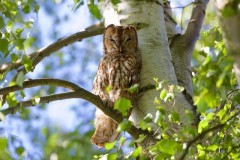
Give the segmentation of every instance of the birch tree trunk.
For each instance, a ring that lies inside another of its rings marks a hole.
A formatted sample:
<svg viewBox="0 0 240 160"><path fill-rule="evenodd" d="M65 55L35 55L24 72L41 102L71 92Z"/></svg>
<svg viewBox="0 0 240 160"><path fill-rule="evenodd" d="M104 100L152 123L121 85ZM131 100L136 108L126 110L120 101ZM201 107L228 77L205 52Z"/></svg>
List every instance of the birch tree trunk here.
<svg viewBox="0 0 240 160"><path fill-rule="evenodd" d="M132 25L136 27L138 31L139 46L141 53L143 66L141 71L141 75L140 88L146 86L150 84L154 84L153 78L158 78L160 82L161 80L167 81L168 85L178 85L177 79L172 61L171 52L169 46L168 39L164 17L163 1L154 0L144 0L140 1L136 0L123 0L114 7L111 2L107 0L105 1L101 1L101 5L105 22L105 26L110 24L119 25ZM139 122L148 114L152 114L154 118L157 111L156 106L153 102L154 102L155 97L159 97L159 92L153 89L146 92L139 98L138 102L138 106L133 109L130 119L133 121L134 125L139 126ZM164 106L167 111L174 111L180 114L181 118L181 122L185 124L189 123L185 115L186 110L192 111L192 105L187 101L182 93L176 93L174 102L161 102L161 105ZM175 132L178 130L172 125L171 130ZM169 29L170 30L175 31L175 29ZM158 128L154 125L155 129Z"/></svg>

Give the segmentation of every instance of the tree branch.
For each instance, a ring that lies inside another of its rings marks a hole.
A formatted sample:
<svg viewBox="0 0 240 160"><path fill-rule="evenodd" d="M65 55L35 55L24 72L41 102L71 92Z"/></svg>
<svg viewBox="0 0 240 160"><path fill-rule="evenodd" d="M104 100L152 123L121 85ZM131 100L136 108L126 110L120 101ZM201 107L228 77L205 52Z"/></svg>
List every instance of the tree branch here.
<svg viewBox="0 0 240 160"><path fill-rule="evenodd" d="M94 36L99 35L103 33L104 29L103 23L102 22L98 24L96 24L85 29L85 31L78 32L69 36L70 37L62 38L46 47L42 48L37 51L33 53L28 56L32 61L33 62L32 66L33 68L43 59L48 56L52 53L64 47L77 41L81 41L82 39L87 38ZM23 67L22 63L22 59L19 59L18 61L14 63L8 62L5 63L0 65L0 74L1 74L8 70L18 69L20 67L22 71L26 72L25 68L21 68L22 66Z"/></svg>
<svg viewBox="0 0 240 160"><path fill-rule="evenodd" d="M186 31L183 36L185 36L184 37L186 44L187 45L191 44L194 47L197 40L199 36L200 31L202 26L205 15L207 5L209 1L210 0L195 0L194 5L194 9L193 7L192 13L189 24L188 25Z"/></svg>
<svg viewBox="0 0 240 160"><path fill-rule="evenodd" d="M192 81L191 62L192 57L192 53L202 25L205 14L206 7L208 3L208 0L195 0L194 5L195 3L194 9L193 7L191 18L186 31L183 35L178 34L174 36L170 44L170 46L172 57L174 67L177 78L179 85L185 88L186 92L185 96L191 105L192 98L193 96Z"/></svg>
<svg viewBox="0 0 240 160"><path fill-rule="evenodd" d="M5 115L14 113L17 110L22 107L24 107L24 108L33 106L37 105L41 103L48 103L54 101L67 99L76 98L80 98L86 100L90 102L96 106L107 115L117 122L118 124L122 122L123 118L122 114L118 112L112 108L107 107L106 108L101 99L98 95L95 95L80 87L76 86L73 84L69 85L69 84L66 85L65 81L59 81L62 87L63 86L68 86L68 88L77 89L76 91L69 92L56 94L42 97L38 98L34 98L26 101L20 102L15 106L5 109L1 111ZM126 130L134 139L138 139L139 135L142 134L146 134L146 132L132 125L132 126L126 129ZM28 85L27 81L26 80L25 85L26 89ZM7 91L12 90L13 92L13 89L10 89ZM15 90L19 88L14 88ZM6 90L3 91L6 92Z"/></svg>
<svg viewBox="0 0 240 160"><path fill-rule="evenodd" d="M240 111L237 112L224 123L223 124L219 124L215 126L204 131L198 135L193 139L188 142L187 143L186 149L185 149L183 154L181 156L179 160L184 160L191 146L196 142L201 139L207 134L212 131L219 129L222 129L227 123L228 122L232 119L240 114Z"/></svg>
<svg viewBox="0 0 240 160"><path fill-rule="evenodd" d="M30 79L23 82L22 86L16 85L11 86L3 88L0 89L0 95L5 95L11 92L12 92L25 89L25 88L29 88L44 85L49 85L58 86L70 89L71 90L76 90L80 88L79 86L75 84L68 81L57 79L52 79L46 78L44 79L33 79L35 80Z"/></svg>

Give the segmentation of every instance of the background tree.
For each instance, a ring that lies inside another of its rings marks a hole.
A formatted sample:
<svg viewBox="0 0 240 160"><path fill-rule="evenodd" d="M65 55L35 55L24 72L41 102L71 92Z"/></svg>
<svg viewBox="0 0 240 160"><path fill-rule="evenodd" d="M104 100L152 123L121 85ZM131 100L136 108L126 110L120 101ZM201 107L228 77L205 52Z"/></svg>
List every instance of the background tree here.
<svg viewBox="0 0 240 160"><path fill-rule="evenodd" d="M127 120L123 120L122 116L114 110L107 110L99 97L92 94L85 89L91 90L91 86L84 83L88 78L76 76L73 72L68 71L75 65L81 69L80 75L84 75L84 70L89 73L89 64L94 63L96 54L90 48L96 41L89 43L84 56L75 54L79 51L72 44L71 52L67 50L57 51L63 47L86 38L102 34L104 29L103 23L91 26L84 31L60 39L56 38L57 29L51 33L52 38L58 41L39 50L33 47L40 48L39 31L34 32L34 27L28 30L33 24L31 20L26 21L30 15L42 8L48 13L55 16L55 24L60 24L61 20L57 15L60 5L52 10L53 2L46 2L39 5L33 1L1 1L1 10L0 25L1 31L0 50L4 58L0 67L3 82L12 78L11 83L3 83L3 87L0 91L3 108L1 112L1 120L5 119L3 115L12 114L19 115L17 120L26 124L34 119L39 119L39 112L44 112L44 105L39 109L24 109L27 107L59 100L75 98L82 98L92 103L120 124L120 130L126 130L133 138L138 145L129 153L127 145L133 146L133 141L128 142L128 137L121 137L118 145L114 143L106 145L106 153L102 153L109 159L124 158L133 159L137 157L144 151L140 157L154 157L159 160L174 156L178 159L190 158L209 159L233 159L239 157L239 111L238 107L240 96L237 86L237 82L232 69L232 61L227 55L218 24L215 19L216 15L211 10L211 3L199 42L196 44L202 25L208 0L197 0L182 8L185 12L189 6L193 6L190 16L185 18L189 22L182 34L177 34L178 27L173 19L169 3L158 1L100 1L98 5L102 10L105 26L109 24L122 25L131 24L138 29L139 44L143 61L138 107L134 108L131 117L133 125ZM39 147L44 146L44 152L37 154L31 151L23 141L18 141L20 135L0 139L1 154L4 159L9 159L10 155L16 159L20 157L27 159L50 159L55 158L64 159L77 158L92 159L93 155L99 155L99 150L91 150L89 138L92 133L90 129L81 125L85 122L89 123L91 118L85 117L80 119L79 127L81 130L65 133L57 128L47 124L40 134L32 135ZM220 9L220 20L224 26L227 20L238 14L238 8L234 8L240 2L223 3L227 9ZM237 41L231 41L234 34L225 38L230 53L237 56ZM96 17L101 19L101 15L97 5L92 1L88 1L88 9ZM85 1L76 1L72 7L74 11L84 6ZM44 65L42 65L43 71L34 76L26 73L31 72L35 73L42 60ZM26 131L36 133L30 122ZM197 118L196 112L202 116L197 128ZM83 102L78 102L76 106L83 105L85 110L88 105ZM74 107L75 112L81 114L81 107ZM25 89L39 86L34 90L28 91ZM47 58L54 52L56 56L50 59ZM27 37L26 31L31 32L31 36ZM63 91L52 86L65 88ZM28 47L31 54L25 54ZM65 72L57 73L58 70L66 70ZM53 73L55 79L49 79ZM234 30L224 30L225 32ZM236 67L238 62L236 57ZM234 73L238 73L237 68ZM43 143L39 143L42 139ZM98 158L102 156L94 156Z"/></svg>

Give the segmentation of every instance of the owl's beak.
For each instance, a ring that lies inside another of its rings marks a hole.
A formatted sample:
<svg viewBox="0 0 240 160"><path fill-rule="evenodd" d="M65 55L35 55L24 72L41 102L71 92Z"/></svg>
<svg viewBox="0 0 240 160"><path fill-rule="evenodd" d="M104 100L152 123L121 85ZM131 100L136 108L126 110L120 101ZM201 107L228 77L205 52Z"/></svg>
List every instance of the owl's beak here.
<svg viewBox="0 0 240 160"><path fill-rule="evenodd" d="M119 53L122 53L122 47L120 45L119 49Z"/></svg>

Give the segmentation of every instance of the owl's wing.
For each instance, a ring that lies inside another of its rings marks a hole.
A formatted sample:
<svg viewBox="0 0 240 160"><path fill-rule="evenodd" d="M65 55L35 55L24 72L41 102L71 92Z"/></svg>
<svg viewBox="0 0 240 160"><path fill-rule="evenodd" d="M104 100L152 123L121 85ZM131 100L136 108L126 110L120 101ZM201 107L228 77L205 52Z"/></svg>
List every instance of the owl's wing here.
<svg viewBox="0 0 240 160"><path fill-rule="evenodd" d="M106 88L109 84L109 82L107 74L108 70L107 66L108 62L107 64L107 59L104 57L103 57L100 62L96 76L94 80L93 87L93 93L100 96L102 98L106 98L107 94L105 92Z"/></svg>
<svg viewBox="0 0 240 160"><path fill-rule="evenodd" d="M142 66L142 62L141 57L139 49L134 56L133 60L131 62L132 68L131 66L132 70L132 73L129 80L130 80L130 85L129 87L136 84L139 84L140 78L140 73Z"/></svg>

